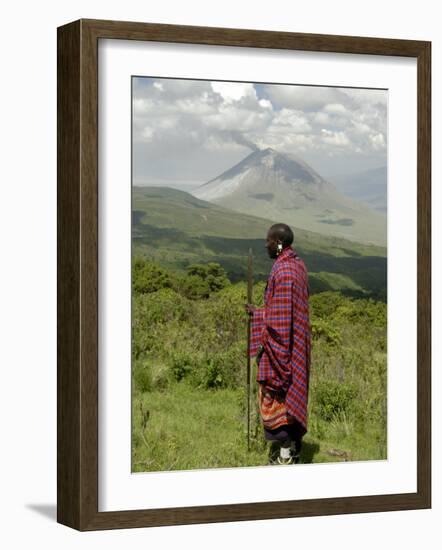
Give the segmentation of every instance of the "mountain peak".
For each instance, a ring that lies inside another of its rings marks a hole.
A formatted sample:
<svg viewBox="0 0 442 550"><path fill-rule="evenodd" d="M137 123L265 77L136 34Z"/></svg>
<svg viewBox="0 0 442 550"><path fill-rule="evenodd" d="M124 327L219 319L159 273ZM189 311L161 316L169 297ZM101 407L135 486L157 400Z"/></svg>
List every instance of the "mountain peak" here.
<svg viewBox="0 0 442 550"><path fill-rule="evenodd" d="M285 153L281 153L270 147L266 148L255 150L237 164L215 178L200 186L192 192L196 197L206 200L216 200L235 193L242 189L245 192L254 194L262 192L257 188L273 188L285 193L297 188L306 186L312 188L328 184L309 166L303 161Z"/></svg>
<svg viewBox="0 0 442 550"><path fill-rule="evenodd" d="M308 165L292 153L289 153L278 151L271 147L266 147L268 148L258 149L254 151L246 157L243 161L250 160L254 160L259 161L263 159L270 158L276 159L280 162L286 161L287 162L295 163L302 166L307 169L312 170Z"/></svg>
<svg viewBox="0 0 442 550"><path fill-rule="evenodd" d="M339 193L335 187L320 176L305 161L294 155L268 147L252 151L238 163L208 182L192 190L192 194L199 199L218 204L230 209L259 216L271 220L278 221L304 227L313 231L355 238L357 231L357 237L365 239L368 233L382 240L383 222L374 212Z"/></svg>
<svg viewBox="0 0 442 550"><path fill-rule="evenodd" d="M268 156L274 156L281 155L281 153L279 153L274 149L270 147L269 147L262 149L258 149L252 153L249 157L260 157L260 158Z"/></svg>
<svg viewBox="0 0 442 550"><path fill-rule="evenodd" d="M295 162L298 164L302 164L292 156L282 152L280 152L270 147L261 149L257 149L252 152L235 166L234 168L244 169L257 165L264 165L270 167L277 165L274 163L291 162Z"/></svg>

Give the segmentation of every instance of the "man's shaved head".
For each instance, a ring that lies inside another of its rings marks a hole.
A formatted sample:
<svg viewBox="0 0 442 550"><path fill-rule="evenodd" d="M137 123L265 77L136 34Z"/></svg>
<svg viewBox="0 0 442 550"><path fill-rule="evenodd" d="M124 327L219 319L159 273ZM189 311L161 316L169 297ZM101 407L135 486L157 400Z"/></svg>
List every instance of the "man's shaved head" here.
<svg viewBox="0 0 442 550"><path fill-rule="evenodd" d="M274 239L280 241L284 248L292 244L294 239L293 233L291 229L288 225L282 223L278 223L273 225L269 228L268 235Z"/></svg>

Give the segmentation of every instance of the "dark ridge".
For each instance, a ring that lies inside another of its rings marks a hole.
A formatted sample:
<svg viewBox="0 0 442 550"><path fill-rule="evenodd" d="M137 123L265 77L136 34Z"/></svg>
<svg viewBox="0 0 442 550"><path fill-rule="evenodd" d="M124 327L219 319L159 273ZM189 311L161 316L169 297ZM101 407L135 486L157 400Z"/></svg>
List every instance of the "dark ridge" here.
<svg viewBox="0 0 442 550"><path fill-rule="evenodd" d="M274 165L275 169L284 172L288 172L293 179L298 179L308 183L314 183L314 179L310 172L297 162L287 156L278 154L275 159Z"/></svg>
<svg viewBox="0 0 442 550"><path fill-rule="evenodd" d="M334 220L319 220L320 223L330 224L335 225L350 226L354 224L354 223L353 219L347 218L340 218L342 219Z"/></svg>
<svg viewBox="0 0 442 550"><path fill-rule="evenodd" d="M141 224L141 221L146 212L138 210L133 210L132 213L132 224L135 225Z"/></svg>
<svg viewBox="0 0 442 550"><path fill-rule="evenodd" d="M256 194L249 194L248 196L259 200L263 200L270 201L273 199L274 195L273 193L258 193Z"/></svg>

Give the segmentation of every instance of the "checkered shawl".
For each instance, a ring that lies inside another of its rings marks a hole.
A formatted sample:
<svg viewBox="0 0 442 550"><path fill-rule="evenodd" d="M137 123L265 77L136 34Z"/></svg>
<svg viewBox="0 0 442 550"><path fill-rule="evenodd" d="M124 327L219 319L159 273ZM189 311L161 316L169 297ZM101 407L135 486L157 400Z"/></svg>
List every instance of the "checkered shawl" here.
<svg viewBox="0 0 442 550"><path fill-rule="evenodd" d="M285 248L275 260L270 273L264 295L264 307L255 309L251 324L251 339L249 353L251 357L255 356L261 344L264 350L258 365L257 381L265 385L266 389L284 396L287 414L295 418L307 432L307 407L311 349L311 333L308 300L309 295L307 270L304 263L293 248L290 246Z"/></svg>

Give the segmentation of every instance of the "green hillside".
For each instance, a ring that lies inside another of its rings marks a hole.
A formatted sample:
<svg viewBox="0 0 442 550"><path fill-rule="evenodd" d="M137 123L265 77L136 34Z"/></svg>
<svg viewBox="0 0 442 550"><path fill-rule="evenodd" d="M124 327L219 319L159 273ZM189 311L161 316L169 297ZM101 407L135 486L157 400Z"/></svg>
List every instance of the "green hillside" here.
<svg viewBox="0 0 442 550"><path fill-rule="evenodd" d="M166 187L134 187L132 207L133 213L132 234L133 256L147 257L170 269L183 271L192 263L219 262L232 282L243 280L246 276L248 250L252 247L254 258L254 275L256 281L266 279L272 263L264 247L267 230L273 222L265 219L236 212L196 198L186 192ZM334 237L330 237L293 227L295 235L294 247L304 260L309 271L311 292L339 290L352 295L362 295L385 299L386 293L386 249L382 247L365 245Z"/></svg>

